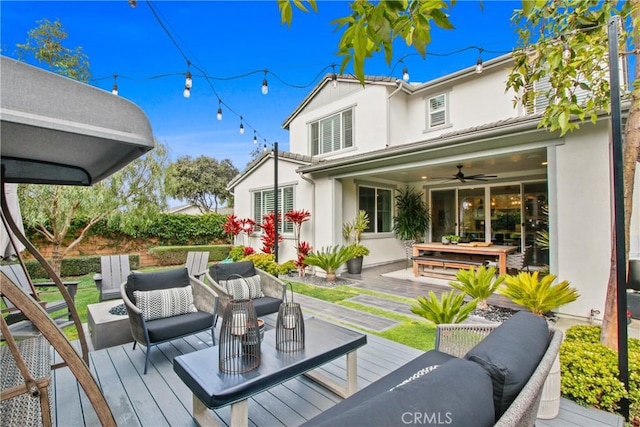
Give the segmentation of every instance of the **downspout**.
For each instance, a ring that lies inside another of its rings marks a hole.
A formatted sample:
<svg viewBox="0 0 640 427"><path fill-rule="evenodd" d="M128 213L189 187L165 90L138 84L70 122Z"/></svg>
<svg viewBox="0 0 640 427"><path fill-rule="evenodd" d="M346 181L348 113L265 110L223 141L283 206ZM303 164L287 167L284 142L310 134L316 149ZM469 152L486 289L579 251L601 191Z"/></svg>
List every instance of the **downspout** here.
<svg viewBox="0 0 640 427"><path fill-rule="evenodd" d="M312 233L310 245L313 249L315 246L315 240L316 232L315 228L316 202L316 189L314 181L306 177L303 173L299 172L299 176L304 180L312 185L313 190L312 191L312 211L311 209L312 214L311 219Z"/></svg>
<svg viewBox="0 0 640 427"><path fill-rule="evenodd" d="M387 121L386 138L385 148L390 146L391 131L390 127L391 123L390 110L390 105L391 99L396 93L402 89L402 84L400 80L396 80L396 83L398 86L392 93L388 95L387 100L387 112L386 116Z"/></svg>

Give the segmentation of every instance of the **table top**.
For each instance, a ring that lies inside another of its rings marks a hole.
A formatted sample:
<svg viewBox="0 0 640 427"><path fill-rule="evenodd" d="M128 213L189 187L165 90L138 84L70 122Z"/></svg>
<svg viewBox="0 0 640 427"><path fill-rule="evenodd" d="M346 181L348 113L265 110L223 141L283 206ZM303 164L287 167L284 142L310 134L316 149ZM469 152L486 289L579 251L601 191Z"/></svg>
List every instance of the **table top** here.
<svg viewBox="0 0 640 427"><path fill-rule="evenodd" d="M497 245L485 246L470 246L473 244L468 244L460 243L455 245L453 244L445 244L438 242L433 242L429 243L418 243L413 245L413 247L422 250L429 250L443 252L468 253L473 254L473 253L484 254L493 254L508 253L516 251L519 247L515 246Z"/></svg>
<svg viewBox="0 0 640 427"><path fill-rule="evenodd" d="M305 347L303 351L289 353L277 351L275 347L275 329L266 331L261 346L261 362L258 368L242 374L220 372L218 367L219 353L218 345L174 358L174 370L197 397L209 408L218 408L247 398L329 362L366 344L366 335L315 318L305 319Z"/></svg>

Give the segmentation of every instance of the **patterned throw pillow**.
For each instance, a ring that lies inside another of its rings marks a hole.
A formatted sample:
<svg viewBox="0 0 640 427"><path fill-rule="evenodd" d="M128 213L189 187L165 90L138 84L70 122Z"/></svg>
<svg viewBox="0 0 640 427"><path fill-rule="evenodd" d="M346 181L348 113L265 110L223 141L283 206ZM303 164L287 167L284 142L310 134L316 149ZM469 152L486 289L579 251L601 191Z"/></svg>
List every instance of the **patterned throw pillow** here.
<svg viewBox="0 0 640 427"><path fill-rule="evenodd" d="M397 385L391 388L389 391L391 391L408 383L423 376L436 369L440 366L438 365L433 365L422 369L413 374L413 375Z"/></svg>
<svg viewBox="0 0 640 427"><path fill-rule="evenodd" d="M193 301L192 286L181 287L149 291L134 291L136 306L142 311L143 317L146 321L175 316L197 311Z"/></svg>
<svg viewBox="0 0 640 427"><path fill-rule="evenodd" d="M254 275L254 276L243 278L237 278L226 280L227 281L222 280L221 285L225 286L229 295L233 299L252 299L264 297L261 287L260 275Z"/></svg>

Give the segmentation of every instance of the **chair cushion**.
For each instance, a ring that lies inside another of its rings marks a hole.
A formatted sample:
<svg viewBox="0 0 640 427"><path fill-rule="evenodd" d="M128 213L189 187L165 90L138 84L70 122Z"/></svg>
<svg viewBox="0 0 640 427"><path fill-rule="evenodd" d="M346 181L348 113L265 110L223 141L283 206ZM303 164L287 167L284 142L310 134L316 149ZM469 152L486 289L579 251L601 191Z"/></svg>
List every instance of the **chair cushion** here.
<svg viewBox="0 0 640 427"><path fill-rule="evenodd" d="M239 275L242 277L248 277L256 275L255 267L252 261L240 261L242 262L224 263L218 263L211 266L209 272L212 279L219 283L222 280L228 280L231 275Z"/></svg>
<svg viewBox="0 0 640 427"><path fill-rule="evenodd" d="M318 424L312 419L309 424L325 426L354 426L358 425L377 426L408 425L441 425L465 427L472 425L478 427L493 426L495 421L492 399L489 392L491 388L491 379L486 371L480 366L472 362L462 359L453 358L427 374L396 388L377 394L364 402L329 419L324 419Z"/></svg>
<svg viewBox="0 0 640 427"><path fill-rule="evenodd" d="M436 350L432 350L423 354L369 385L338 404L326 410L308 422L309 425L316 425L339 415L344 412L356 407L362 403L391 389L412 376L417 372L427 367L435 365L441 365L447 361L456 358L453 356ZM355 425L367 424L361 422Z"/></svg>
<svg viewBox="0 0 640 427"><path fill-rule="evenodd" d="M186 335L212 328L214 318L213 314L201 311L190 313L175 317L158 319L146 322L149 338L151 343L156 343L180 337Z"/></svg>
<svg viewBox="0 0 640 427"><path fill-rule="evenodd" d="M173 288L189 286L191 283L186 267L155 272L132 272L127 279L126 292L129 299L135 304L135 297L133 294L134 291L147 291Z"/></svg>
<svg viewBox="0 0 640 427"><path fill-rule="evenodd" d="M548 347L549 339L549 329L545 319L526 311L520 311L507 320L467 353L464 358L477 363L486 369L491 377L493 384L493 395L495 411L495 418L499 419L515 399L529 379L538 365Z"/></svg>
<svg viewBox="0 0 640 427"><path fill-rule="evenodd" d="M261 316L273 313L277 313L281 304L282 304L283 300L277 298L265 296L266 297L258 298L252 300L256 311L257 316Z"/></svg>
<svg viewBox="0 0 640 427"><path fill-rule="evenodd" d="M156 319L176 316L197 311L194 305L192 290L191 286L182 287L149 291L134 291L135 303L138 308L142 311L143 317L146 321Z"/></svg>
<svg viewBox="0 0 640 427"><path fill-rule="evenodd" d="M220 281L220 285L226 288L227 292L232 299L252 299L264 297L261 287L261 281L260 276L256 274L256 275L243 278L241 277L235 277Z"/></svg>

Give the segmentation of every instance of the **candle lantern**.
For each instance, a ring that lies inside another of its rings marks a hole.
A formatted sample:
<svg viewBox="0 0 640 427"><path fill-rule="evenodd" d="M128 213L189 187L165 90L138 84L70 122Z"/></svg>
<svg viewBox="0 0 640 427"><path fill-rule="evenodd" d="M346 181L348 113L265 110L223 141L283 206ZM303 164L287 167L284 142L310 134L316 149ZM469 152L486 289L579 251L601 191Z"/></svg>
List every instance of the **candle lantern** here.
<svg viewBox="0 0 640 427"><path fill-rule="evenodd" d="M279 309L276 324L276 349L285 352L293 352L302 350L305 346L305 334L303 314L299 303L293 302L293 290L290 282L291 292L291 300L288 301L285 294L285 300L281 305Z"/></svg>
<svg viewBox="0 0 640 427"><path fill-rule="evenodd" d="M260 364L261 355L260 348L260 334L256 312L252 300L230 300L223 312L219 343L219 370L226 373L244 373L257 368Z"/></svg>

